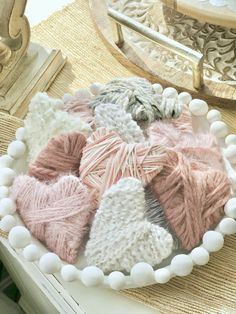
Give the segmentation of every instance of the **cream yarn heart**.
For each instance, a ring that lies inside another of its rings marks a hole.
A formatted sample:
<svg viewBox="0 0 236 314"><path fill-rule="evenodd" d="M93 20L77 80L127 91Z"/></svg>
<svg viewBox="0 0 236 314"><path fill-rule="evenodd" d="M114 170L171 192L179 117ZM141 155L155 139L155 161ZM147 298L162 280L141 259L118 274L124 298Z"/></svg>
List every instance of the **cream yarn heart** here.
<svg viewBox="0 0 236 314"><path fill-rule="evenodd" d="M132 118L131 114L126 112L122 107L116 104L101 104L95 108L95 120L97 128L104 127L111 131L113 131L120 135L121 138L127 143L137 143L144 142L145 138L143 132L136 122Z"/></svg>
<svg viewBox="0 0 236 314"><path fill-rule="evenodd" d="M73 131L78 131L82 133L86 136L90 134L92 130L89 124L83 121L80 117L75 114L70 114L67 112L63 111L64 104L62 100L50 98L46 93L38 93L32 100L29 107L29 111L25 120L26 139L27 145L29 149L29 160L34 160L43 147L46 145L49 139L57 135L62 134Z"/></svg>
<svg viewBox="0 0 236 314"><path fill-rule="evenodd" d="M90 233L89 241L87 242L85 254L89 265L95 265L100 268L105 272L109 272L115 270L124 270L129 272L134 265L139 262L146 262L153 266L159 263L171 254L173 246L173 237L163 228L148 222L145 216L145 196L142 184L139 180L130 177L122 179L105 192L102 198L100 206L96 213Z"/></svg>

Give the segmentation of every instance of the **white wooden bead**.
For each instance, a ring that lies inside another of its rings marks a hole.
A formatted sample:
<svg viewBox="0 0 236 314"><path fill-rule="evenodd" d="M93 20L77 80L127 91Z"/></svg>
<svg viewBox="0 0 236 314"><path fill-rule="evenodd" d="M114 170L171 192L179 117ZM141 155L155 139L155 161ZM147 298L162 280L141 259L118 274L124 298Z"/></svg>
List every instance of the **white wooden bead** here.
<svg viewBox="0 0 236 314"><path fill-rule="evenodd" d="M169 87L165 88L163 92L163 96L167 98L176 98L178 97L178 93L176 89L172 87Z"/></svg>
<svg viewBox="0 0 236 314"><path fill-rule="evenodd" d="M204 116L208 111L208 106L206 102L200 99L193 99L189 104L189 109L192 114L196 116Z"/></svg>
<svg viewBox="0 0 236 314"><path fill-rule="evenodd" d="M9 168L11 167L13 162L13 158L11 156L7 155L2 155L0 158L0 168L5 168L5 167Z"/></svg>
<svg viewBox="0 0 236 314"><path fill-rule="evenodd" d="M213 122L221 120L222 117L220 111L215 109L211 110L210 110L207 115L207 120L210 122L208 123L213 123Z"/></svg>
<svg viewBox="0 0 236 314"><path fill-rule="evenodd" d="M221 232L226 235L230 235L236 233L236 221L232 218L225 218L220 222L219 227Z"/></svg>
<svg viewBox="0 0 236 314"><path fill-rule="evenodd" d="M62 99L65 104L68 103L73 100L73 96L69 93L65 93L62 98Z"/></svg>
<svg viewBox="0 0 236 314"><path fill-rule="evenodd" d="M193 263L191 257L187 255L183 254L178 254L180 255L177 255L172 259L170 267L172 272L178 276L185 276L189 275L192 271L193 267Z"/></svg>
<svg viewBox="0 0 236 314"><path fill-rule="evenodd" d="M20 158L24 155L26 150L26 145L21 141L17 140L12 142L11 142L8 147L7 152L10 156L16 159Z"/></svg>
<svg viewBox="0 0 236 314"><path fill-rule="evenodd" d="M230 174L229 178L231 182L231 186L235 191L236 189L236 173L232 174Z"/></svg>
<svg viewBox="0 0 236 314"><path fill-rule="evenodd" d="M235 164L236 162L236 145L234 144L235 145L230 145L225 149L224 154L227 159L232 163Z"/></svg>
<svg viewBox="0 0 236 314"><path fill-rule="evenodd" d="M142 262L135 264L132 268L130 274L133 281L136 285L143 286L147 284L148 284L154 280L154 273L153 269L149 264Z"/></svg>
<svg viewBox="0 0 236 314"><path fill-rule="evenodd" d="M187 92L183 92L179 94L178 97L179 102L184 105L188 105L191 101L192 100L192 96Z"/></svg>
<svg viewBox="0 0 236 314"><path fill-rule="evenodd" d="M38 247L34 244L29 244L31 245L26 246L23 251L23 255L26 260L30 262L34 262L38 260L39 260L40 256L40 251Z"/></svg>
<svg viewBox="0 0 236 314"><path fill-rule="evenodd" d="M8 168L1 168L0 171L0 187L1 185L6 186L10 186L13 182L16 176L16 174L12 169Z"/></svg>
<svg viewBox="0 0 236 314"><path fill-rule="evenodd" d="M113 271L115 272L110 273L108 277L108 281L111 288L115 290L120 290L124 288L125 286L125 275L121 272L117 271Z"/></svg>
<svg viewBox="0 0 236 314"><path fill-rule="evenodd" d="M9 242L12 247L17 249L22 248L23 248L29 244L31 240L31 236L29 230L22 226L14 226L10 231L8 237Z"/></svg>
<svg viewBox="0 0 236 314"><path fill-rule="evenodd" d="M194 248L190 254L190 256L195 264L198 265L206 265L209 261L209 254L207 250L205 248L201 247L196 247L198 248Z"/></svg>
<svg viewBox="0 0 236 314"><path fill-rule="evenodd" d="M216 231L208 231L204 234L203 239L203 244L204 248L205 248L210 252L214 252L218 251L222 248L224 243L224 239L221 233L220 233Z"/></svg>
<svg viewBox="0 0 236 314"><path fill-rule="evenodd" d="M61 268L61 261L59 257L54 253L46 253L40 258L39 262L39 266L42 272L46 273L47 274L53 274L59 272Z"/></svg>
<svg viewBox="0 0 236 314"><path fill-rule="evenodd" d="M16 209L16 206L15 201L14 201L10 198L4 198L0 200L0 216L2 216L2 217L7 215L15 213Z"/></svg>
<svg viewBox="0 0 236 314"><path fill-rule="evenodd" d="M0 199L7 197L8 197L9 193L9 189L8 188L4 186L0 186Z"/></svg>
<svg viewBox="0 0 236 314"><path fill-rule="evenodd" d="M85 286L90 287L99 285L103 283L104 277L102 270L95 266L87 266L89 267L84 268L81 273L81 280Z"/></svg>
<svg viewBox="0 0 236 314"><path fill-rule="evenodd" d="M236 145L236 135L234 134L229 134L225 139L225 143L227 146L232 145Z"/></svg>
<svg viewBox="0 0 236 314"><path fill-rule="evenodd" d="M154 274L155 280L158 283L162 284L166 283L171 279L171 275L170 270L166 268L164 268L156 270Z"/></svg>
<svg viewBox="0 0 236 314"><path fill-rule="evenodd" d="M158 84L156 83L152 85L153 89L154 90L156 94L161 95L163 92L163 88L161 84Z"/></svg>
<svg viewBox="0 0 236 314"><path fill-rule="evenodd" d="M100 94L102 89L104 86L103 84L96 82L90 85L90 90L92 94L96 96Z"/></svg>
<svg viewBox="0 0 236 314"><path fill-rule="evenodd" d="M16 220L14 216L10 215L7 215L3 217L0 222L0 229L6 232L9 232L12 228L16 226Z"/></svg>
<svg viewBox="0 0 236 314"><path fill-rule="evenodd" d="M24 127L20 127L22 128L18 128L16 131L15 135L17 140L21 141L25 141L26 137L26 131Z"/></svg>
<svg viewBox="0 0 236 314"><path fill-rule="evenodd" d="M225 213L228 217L230 217L234 219L236 219L236 198L233 198L229 199L225 205L224 209Z"/></svg>
<svg viewBox="0 0 236 314"><path fill-rule="evenodd" d="M73 265L66 265L62 267L61 271L61 275L64 281L68 282L72 282L78 279L79 278L78 273L79 273L77 268Z"/></svg>
<svg viewBox="0 0 236 314"><path fill-rule="evenodd" d="M79 98L88 98L88 100L91 96L91 95L88 89L84 88L80 88L82 89L78 89L75 93L75 96Z"/></svg>
<svg viewBox="0 0 236 314"><path fill-rule="evenodd" d="M219 138L222 138L226 136L228 132L228 128L226 124L224 122L220 121L216 121L212 123L210 127L210 132L214 135Z"/></svg>

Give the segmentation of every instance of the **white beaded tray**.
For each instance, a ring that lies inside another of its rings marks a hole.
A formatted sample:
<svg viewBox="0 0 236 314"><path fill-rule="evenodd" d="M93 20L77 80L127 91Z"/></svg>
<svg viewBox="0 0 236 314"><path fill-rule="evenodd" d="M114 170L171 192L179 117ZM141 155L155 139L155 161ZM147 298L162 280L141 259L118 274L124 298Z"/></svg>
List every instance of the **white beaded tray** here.
<svg viewBox="0 0 236 314"><path fill-rule="evenodd" d="M15 201L9 197L9 190L18 172L19 173L26 172L27 166L27 148L24 142L25 136L25 132L24 128L19 128L16 132L16 140L9 144L8 148L7 155L0 157L0 215L2 219L0 222L1 235L7 237L12 248L28 262L35 263L44 274L52 274L61 276L64 281L69 282L80 280L85 286L102 286L117 290L144 286L156 283L163 284L169 281L172 277L179 276L186 276L191 273L194 265L204 265L208 263L209 259L209 253L215 252L221 249L224 243L224 236L236 233L236 198L234 198L234 193L236 189L236 174L234 166L231 164L236 164L236 135L232 134L228 135L227 125L221 121L221 116L219 111L215 110L208 111L208 107L206 103L200 100L194 100L189 103L189 109L193 117L193 126L196 131L200 130L204 132L209 130L217 137L222 150L224 157L226 169L232 184L232 198L225 204L225 216L220 222L215 230L210 230L205 233L202 240L202 244L198 247L193 249L189 254L184 254L180 252L174 254L160 265L158 269L153 269L153 267L142 261L133 266L129 275L125 274L119 271L113 271L109 275L105 275L100 269L94 266L87 266L82 256L79 257L80 262L76 265L69 265L61 260L56 254L50 252L37 240L31 236L29 231L24 227L16 211ZM164 93L173 92L173 88L167 88ZM185 97L187 93L181 93L178 97Z"/></svg>

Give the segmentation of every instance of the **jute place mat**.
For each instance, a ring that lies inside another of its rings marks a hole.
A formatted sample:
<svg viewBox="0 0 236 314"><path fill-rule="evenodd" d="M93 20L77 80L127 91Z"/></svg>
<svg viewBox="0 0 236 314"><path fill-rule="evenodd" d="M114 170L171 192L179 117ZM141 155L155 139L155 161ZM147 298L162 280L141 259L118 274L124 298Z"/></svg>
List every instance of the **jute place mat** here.
<svg viewBox="0 0 236 314"><path fill-rule="evenodd" d="M1 113L0 114L0 156L6 152L9 143L15 136L15 130L23 125L23 121L15 117L13 117L7 114Z"/></svg>
<svg viewBox="0 0 236 314"><path fill-rule="evenodd" d="M87 0L78 0L62 10L56 13L46 21L33 29L32 34L33 40L53 48L60 48L68 58L69 62L57 78L49 90L49 94L53 96L58 97L69 90L87 86L92 82L106 82L114 77L118 77L134 75L114 58L106 48L102 41L97 34L90 16L89 7ZM175 278L165 285L155 285L140 289L132 289L121 292L122 294L152 307L156 309L158 313L198 313L221 314L236 313L236 236L226 237L224 248L220 252L211 255L210 263L204 267L195 267L193 273L189 276L185 278ZM22 123L19 120L11 117L1 116L0 126L1 152L6 149L6 144L13 137L14 129ZM231 132L236 132L236 111L232 110L221 109L225 120L230 126Z"/></svg>

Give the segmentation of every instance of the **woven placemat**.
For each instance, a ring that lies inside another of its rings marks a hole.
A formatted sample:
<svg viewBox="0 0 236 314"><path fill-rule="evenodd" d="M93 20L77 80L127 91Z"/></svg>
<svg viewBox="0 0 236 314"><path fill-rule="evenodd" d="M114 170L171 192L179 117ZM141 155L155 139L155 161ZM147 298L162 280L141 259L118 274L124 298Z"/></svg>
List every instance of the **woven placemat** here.
<svg viewBox="0 0 236 314"><path fill-rule="evenodd" d="M46 21L33 29L32 34L32 39L50 47L62 49L65 55L69 57L69 62L57 78L49 90L49 94L53 96L58 97L69 90L87 86L93 81L106 82L115 77L129 76L134 74L119 63L108 51L96 32L90 15L88 1L86 0L78 0L61 11L56 13ZM225 314L236 313L236 237L226 237L225 246L221 251L212 255L210 263L204 267L196 267L191 275L185 278L175 278L165 285L156 285L140 289L133 289L122 292L122 294L152 307L156 309L158 313L174 313ZM231 110L221 109L224 119L229 125L232 132L236 132L236 114L235 110ZM4 119L3 124L1 119L0 138L5 137L4 143L11 138L14 132L10 133L5 131L4 125L8 125L8 120ZM15 128L15 124L9 119L10 126L9 129ZM16 118L15 122L17 126L19 122Z"/></svg>
<svg viewBox="0 0 236 314"><path fill-rule="evenodd" d="M15 117L13 117L7 114L1 113L0 114L0 156L5 153L9 143L15 136L15 132L17 128L21 127L23 124L22 120L19 119Z"/></svg>

